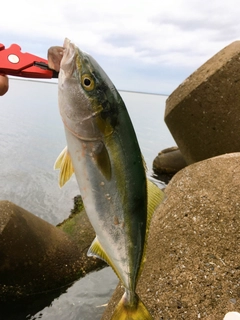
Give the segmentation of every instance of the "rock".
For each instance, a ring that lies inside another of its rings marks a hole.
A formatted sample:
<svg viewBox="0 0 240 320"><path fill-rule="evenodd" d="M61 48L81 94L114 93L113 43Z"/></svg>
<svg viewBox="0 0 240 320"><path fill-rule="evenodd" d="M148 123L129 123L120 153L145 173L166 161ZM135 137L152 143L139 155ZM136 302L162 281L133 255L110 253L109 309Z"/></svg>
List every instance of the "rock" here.
<svg viewBox="0 0 240 320"><path fill-rule="evenodd" d="M86 251L94 238L95 234L88 220L84 209L80 212L73 214L58 228L54 226L23 209L8 201L0 201L0 301L19 300L48 291L52 291L70 284L88 272L106 264L100 260L86 257Z"/></svg>
<svg viewBox="0 0 240 320"><path fill-rule="evenodd" d="M208 320L217 319L223 319L226 313L232 311L240 312L240 264L239 260L240 250L240 152L221 156L196 163L187 167L176 174L165 190L166 198L154 215L151 223L147 250L146 263L138 284L137 292L152 314L155 319L204 319ZM122 289L118 286L101 320L109 320L112 313L122 294Z"/></svg>
<svg viewBox="0 0 240 320"><path fill-rule="evenodd" d="M160 174L164 173L172 175L176 173L180 170L187 166L187 164L181 153L181 152L178 147L173 147L162 150L154 160L153 163L153 170L155 174Z"/></svg>
<svg viewBox="0 0 240 320"><path fill-rule="evenodd" d="M226 153L236 152L240 152L240 76L240 41L236 41L231 44L219 52L204 64L185 80L169 97L166 102L165 121L173 136L183 156L188 164Z"/></svg>

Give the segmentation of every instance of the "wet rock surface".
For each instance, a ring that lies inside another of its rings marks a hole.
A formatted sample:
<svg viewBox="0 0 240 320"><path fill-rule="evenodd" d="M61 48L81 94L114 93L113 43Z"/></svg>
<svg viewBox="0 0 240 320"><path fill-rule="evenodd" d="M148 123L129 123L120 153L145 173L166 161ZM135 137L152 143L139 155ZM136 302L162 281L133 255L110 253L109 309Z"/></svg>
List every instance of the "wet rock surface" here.
<svg viewBox="0 0 240 320"><path fill-rule="evenodd" d="M181 152L178 147L173 147L162 150L154 160L153 163L153 170L155 174L166 174L173 175L179 171L180 170L187 166L187 164L181 153Z"/></svg>
<svg viewBox="0 0 240 320"><path fill-rule="evenodd" d="M143 272L139 281L137 291L142 300L148 307L155 319L193 319L222 320L228 311L240 311L240 263L239 259L240 249L239 245L240 235L240 153L236 153L212 158L189 166L177 173L166 188L166 198L154 215L150 229L147 251L147 258ZM114 309L121 297L123 292L119 285L116 290L101 320L109 320Z"/></svg>
<svg viewBox="0 0 240 320"><path fill-rule="evenodd" d="M222 154L234 152L240 152L240 80L240 41L236 41L223 49L204 64L185 80L169 97L166 102L165 121L181 152L187 163L189 164Z"/></svg>

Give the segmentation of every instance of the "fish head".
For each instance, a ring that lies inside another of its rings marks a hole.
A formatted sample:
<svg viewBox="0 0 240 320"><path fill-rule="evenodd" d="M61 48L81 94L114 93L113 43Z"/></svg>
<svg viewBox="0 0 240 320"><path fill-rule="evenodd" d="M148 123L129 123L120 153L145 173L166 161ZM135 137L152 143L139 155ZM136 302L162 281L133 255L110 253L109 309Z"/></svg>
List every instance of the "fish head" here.
<svg viewBox="0 0 240 320"><path fill-rule="evenodd" d="M89 55L83 52L74 44L70 40L65 39L63 47L63 56L60 63L59 82L59 105L60 111L65 127L81 140L95 140L102 139L113 132L118 120L119 106L122 100L116 89L106 74L96 61Z"/></svg>

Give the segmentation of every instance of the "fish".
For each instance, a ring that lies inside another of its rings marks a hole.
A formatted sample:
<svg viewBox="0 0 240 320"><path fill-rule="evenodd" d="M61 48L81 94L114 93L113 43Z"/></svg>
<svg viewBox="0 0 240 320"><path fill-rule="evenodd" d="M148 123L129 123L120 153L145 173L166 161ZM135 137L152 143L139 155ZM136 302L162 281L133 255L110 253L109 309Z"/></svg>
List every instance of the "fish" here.
<svg viewBox="0 0 240 320"><path fill-rule="evenodd" d="M66 38L63 45L63 53L60 65L58 84L58 101L60 114L64 125L67 145L55 162L55 168L60 170L59 185L63 186L74 172L80 191L85 209L89 219L95 231L96 236L88 251L88 256L94 256L102 259L110 265L120 280L125 290L124 294L113 313L111 320L148 320L153 319L147 308L136 293L136 286L144 265L148 230L152 215L163 199L163 193L157 186L147 179L144 161L131 120L123 100L111 80L97 62L88 54L82 51L72 42Z"/></svg>

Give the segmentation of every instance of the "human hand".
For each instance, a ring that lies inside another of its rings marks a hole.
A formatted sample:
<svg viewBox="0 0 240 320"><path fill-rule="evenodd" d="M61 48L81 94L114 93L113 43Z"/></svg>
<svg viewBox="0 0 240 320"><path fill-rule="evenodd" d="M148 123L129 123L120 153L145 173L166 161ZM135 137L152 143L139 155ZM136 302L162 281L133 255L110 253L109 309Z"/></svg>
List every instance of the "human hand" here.
<svg viewBox="0 0 240 320"><path fill-rule="evenodd" d="M0 73L0 96L2 96L8 91L9 85L8 77L5 75L1 75Z"/></svg>
<svg viewBox="0 0 240 320"><path fill-rule="evenodd" d="M49 68L50 68L58 72L59 72L60 68L60 66L61 60L63 56L64 48L59 46L54 46L50 48L49 47L48 54L48 64Z"/></svg>

